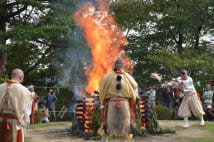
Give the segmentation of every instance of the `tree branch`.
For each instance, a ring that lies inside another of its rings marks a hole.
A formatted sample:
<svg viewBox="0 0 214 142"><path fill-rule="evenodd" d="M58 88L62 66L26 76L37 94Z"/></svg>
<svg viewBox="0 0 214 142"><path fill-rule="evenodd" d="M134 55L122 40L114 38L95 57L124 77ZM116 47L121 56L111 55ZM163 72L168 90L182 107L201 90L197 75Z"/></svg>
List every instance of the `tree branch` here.
<svg viewBox="0 0 214 142"><path fill-rule="evenodd" d="M169 30L169 32L172 36L172 37L176 44L179 42L177 41L175 36L171 30Z"/></svg>
<svg viewBox="0 0 214 142"><path fill-rule="evenodd" d="M40 43L46 45L50 47L54 47L55 48L59 47L59 46L55 44L51 44L47 42L36 39L35 41L34 39L35 42Z"/></svg>
<svg viewBox="0 0 214 142"><path fill-rule="evenodd" d="M45 51L44 53L43 53L41 58L37 60L37 62L27 70L26 70L24 74L27 74L36 68L41 62L44 58L48 58L46 56L49 51L50 53L51 48L50 47L46 50Z"/></svg>
<svg viewBox="0 0 214 142"><path fill-rule="evenodd" d="M14 17L14 16L19 14L28 8L27 7L26 5L24 6L16 11L17 12L10 13L9 15L5 16L4 15L1 19L0 17L0 21L8 21L9 18Z"/></svg>
<svg viewBox="0 0 214 142"><path fill-rule="evenodd" d="M20 4L20 3L16 1L17 2L10 3L6 5L6 8L9 8L18 4Z"/></svg>

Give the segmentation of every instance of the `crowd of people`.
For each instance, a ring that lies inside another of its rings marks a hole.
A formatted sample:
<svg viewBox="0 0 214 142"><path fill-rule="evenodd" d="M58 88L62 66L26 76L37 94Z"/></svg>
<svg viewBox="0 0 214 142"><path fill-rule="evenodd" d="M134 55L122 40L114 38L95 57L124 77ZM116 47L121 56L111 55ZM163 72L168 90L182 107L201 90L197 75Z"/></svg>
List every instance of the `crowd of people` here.
<svg viewBox="0 0 214 142"><path fill-rule="evenodd" d="M214 92L210 83L207 84L203 90L201 94L195 89L192 78L188 75L186 70L183 70L180 77L177 78L170 81L157 86L147 85L145 89L145 91L141 92L140 95L148 96L149 100L149 103L151 103L153 107L156 104L161 105L167 108L172 112L173 112L173 119L178 120L184 117L185 117L185 121L187 122L187 118L191 116L190 112L192 111L194 115L202 120L201 123L203 126L204 122L204 121L202 116L205 115L205 119L209 121L213 121L214 120L214 116L213 114L214 110L213 105L213 96ZM179 114L179 109L182 103L186 102L186 106L184 108L187 110L184 112L180 112L181 113L186 113L184 114ZM191 96L192 98L189 97L189 101L186 96ZM188 123L186 123L187 125L185 126L189 127ZM194 95L190 94L192 91ZM161 97L157 96L156 97L157 94L161 96ZM195 111L194 108L198 108ZM179 82L183 82L181 83L179 85ZM182 100L185 99L185 101Z"/></svg>
<svg viewBox="0 0 214 142"><path fill-rule="evenodd" d="M174 89L168 86L164 88L159 88L155 86L149 85L147 85L145 89L145 91L141 91L139 94L141 95L139 96L148 96L148 103L150 104L151 108L153 108L157 105L161 105L167 108L172 112L173 112L173 117L175 120L179 120L181 118L178 115L178 110L180 105L182 101L184 96L183 92L179 89Z"/></svg>

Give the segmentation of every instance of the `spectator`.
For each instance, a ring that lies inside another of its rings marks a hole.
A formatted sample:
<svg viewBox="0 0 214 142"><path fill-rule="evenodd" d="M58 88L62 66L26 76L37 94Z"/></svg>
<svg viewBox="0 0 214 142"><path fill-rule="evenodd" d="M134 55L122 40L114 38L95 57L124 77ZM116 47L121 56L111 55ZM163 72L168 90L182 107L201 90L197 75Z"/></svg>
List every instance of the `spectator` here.
<svg viewBox="0 0 214 142"><path fill-rule="evenodd" d="M203 98L204 102L203 100L204 104L204 108L206 111L208 105L209 107L211 105L212 107L212 103L213 95L214 91L211 90L211 85L209 84L207 84L204 92L203 93Z"/></svg>
<svg viewBox="0 0 214 142"><path fill-rule="evenodd" d="M28 86L28 91L29 89L30 93L31 91L34 97L34 99L31 106L30 122L30 124L34 124L35 122L35 115L36 111L38 108L38 103L40 99L39 95L36 94L34 90L34 86L33 85L29 85L31 86Z"/></svg>
<svg viewBox="0 0 214 142"><path fill-rule="evenodd" d="M183 92L178 88L175 90L174 96L175 100L174 98L174 118L175 120L179 120L180 118L178 115L178 111L184 96Z"/></svg>
<svg viewBox="0 0 214 142"><path fill-rule="evenodd" d="M49 123L49 118L48 120L49 114L48 109L44 107L42 113L43 111L43 118L41 119L41 123Z"/></svg>
<svg viewBox="0 0 214 142"><path fill-rule="evenodd" d="M210 121L214 121L214 107L213 109L211 105L208 105L207 108L207 120Z"/></svg>
<svg viewBox="0 0 214 142"><path fill-rule="evenodd" d="M213 93L214 93L211 89L211 84L207 84L204 92L203 93L203 97L202 95L203 101L203 105L205 112L205 116L206 120L209 120L211 116L208 111L209 110L211 109L212 105Z"/></svg>
<svg viewBox="0 0 214 142"><path fill-rule="evenodd" d="M56 107L56 103L57 99L55 94L52 89L49 89L49 91L47 95L46 96L45 95L43 99L45 103L45 107L48 108L49 114L49 120L53 122L54 121L56 120L56 115L55 111Z"/></svg>
<svg viewBox="0 0 214 142"><path fill-rule="evenodd" d="M152 109L153 107L154 109L155 105L156 91L153 89L151 85L147 85L146 88L146 90L143 94L143 96L148 96L148 102L150 105Z"/></svg>
<svg viewBox="0 0 214 142"><path fill-rule="evenodd" d="M169 86L165 88L164 89L162 93L162 102L163 106L164 106L171 110L172 108L173 97L174 95L173 90L172 92Z"/></svg>

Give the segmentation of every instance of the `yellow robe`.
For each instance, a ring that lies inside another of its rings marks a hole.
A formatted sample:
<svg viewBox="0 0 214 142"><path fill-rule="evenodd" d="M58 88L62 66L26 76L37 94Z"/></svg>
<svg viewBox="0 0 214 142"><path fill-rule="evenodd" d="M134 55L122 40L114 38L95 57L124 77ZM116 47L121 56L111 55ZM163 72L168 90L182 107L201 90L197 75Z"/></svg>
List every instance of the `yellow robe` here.
<svg viewBox="0 0 214 142"><path fill-rule="evenodd" d="M136 96L135 91L137 88L137 84L133 77L127 73L118 74L113 71L105 76L104 77L101 81L100 84L100 93L99 95L101 102L105 99L108 98L115 97L119 95L122 95L118 97L122 97L131 98L135 103L136 99ZM121 83L122 87L120 91L119 92L116 88L116 86L118 82L116 79L116 78L119 74L122 78Z"/></svg>
<svg viewBox="0 0 214 142"><path fill-rule="evenodd" d="M99 97L101 102L103 102L105 99L115 97L120 97L131 98L135 103L136 99L136 95L135 91L137 90L137 83L132 76L125 72L124 72L120 74L117 73L113 71L105 76L103 78L100 83ZM117 90L116 85L120 82L116 80L117 77L119 75L122 77L121 81L120 81L122 87L121 90ZM98 132L101 135L105 135L103 131L103 124L101 124L101 126ZM132 134L127 134L123 136L120 138L127 139L128 139L132 137Z"/></svg>
<svg viewBox="0 0 214 142"><path fill-rule="evenodd" d="M25 87L19 83L13 82L15 83L11 83L11 87L9 95L10 102L8 107L6 111L4 107L3 109L2 101L6 93L7 87L7 83L0 84L0 109L1 113L8 113L13 114L17 116L18 120L14 119L9 119L9 123L12 124L13 129L13 133L14 139L13 137L13 142L18 142L16 141L17 137L17 131L21 130L23 133L23 128L25 124L24 120L26 108L27 108L27 105L33 101L33 96L31 92ZM4 120L2 119L4 118L0 117L0 121ZM23 142L24 142L24 138L23 138ZM24 133L23 136L24 137Z"/></svg>

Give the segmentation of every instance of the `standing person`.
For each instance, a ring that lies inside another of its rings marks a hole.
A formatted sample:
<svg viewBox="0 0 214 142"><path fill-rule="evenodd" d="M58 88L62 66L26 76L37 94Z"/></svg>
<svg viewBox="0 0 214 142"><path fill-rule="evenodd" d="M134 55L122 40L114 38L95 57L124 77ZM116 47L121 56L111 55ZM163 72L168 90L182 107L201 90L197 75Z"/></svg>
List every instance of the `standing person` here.
<svg viewBox="0 0 214 142"><path fill-rule="evenodd" d="M211 84L207 84L204 92L203 93L203 97L202 95L204 105L204 109L206 114L205 116L208 121L210 118L210 116L208 110L210 110L210 107L212 107L213 100L212 102L213 97L213 93L214 93L211 89Z"/></svg>
<svg viewBox="0 0 214 142"><path fill-rule="evenodd" d="M196 89L195 89L192 78L189 76L186 70L182 70L180 77L179 77L174 81L168 82L170 83L165 83L165 86L172 86L176 88L180 88L183 93L184 93L184 97L179 109L178 114L180 117L184 118L184 126L182 127L189 127L188 118L189 117L191 116L191 111L192 111L194 115L200 119L200 125L204 125L204 121L203 116L205 114L203 110L202 104L197 95Z"/></svg>
<svg viewBox="0 0 214 142"><path fill-rule="evenodd" d="M128 139L132 137L132 128L135 127L135 120L134 107L137 95L136 96L137 88L137 84L133 77L124 71L124 65L122 60L118 59L115 63L114 67L114 71L104 76L100 83L100 92L99 97L102 105L101 108L101 127L98 131L98 133L102 135L102 142L107 142L108 140L108 136L113 136L120 137L122 141L126 141L126 139Z"/></svg>
<svg viewBox="0 0 214 142"><path fill-rule="evenodd" d="M24 136L23 129L25 125L25 119L24 119L27 106L27 105L31 103L33 99L33 96L31 92L25 87L21 84L23 82L24 78L24 74L22 70L20 69L14 69L11 74L11 79L6 81L5 83L0 84L0 123L2 127L0 127L0 138L2 142L24 142Z"/></svg>
<svg viewBox="0 0 214 142"><path fill-rule="evenodd" d="M172 92L169 86L165 88L164 89L162 93L162 99L163 103L162 101L163 105L163 106L167 107L170 111L172 108L173 97L174 95L173 90Z"/></svg>
<svg viewBox="0 0 214 142"><path fill-rule="evenodd" d="M143 96L148 96L148 103L149 103L151 108L154 108L155 106L155 105L156 91L153 89L151 85L147 85L146 88L146 90L143 94Z"/></svg>
<svg viewBox="0 0 214 142"><path fill-rule="evenodd" d="M203 93L203 98L204 102L203 100L204 104L204 108L206 109L208 108L206 107L211 105L212 107L213 100L212 102L213 96L214 91L211 90L211 84L207 84L204 92Z"/></svg>
<svg viewBox="0 0 214 142"><path fill-rule="evenodd" d="M183 92L178 88L176 89L174 95L175 93L174 98L175 96L174 109L174 118L175 120L179 120L180 118L178 115L178 111L184 96Z"/></svg>
<svg viewBox="0 0 214 142"><path fill-rule="evenodd" d="M40 99L39 95L36 93L35 94L35 90L33 85L29 85L31 86L28 86L28 90L32 93L34 97L31 107L30 120L30 124L34 124L35 122L35 114L38 108L38 104Z"/></svg>
<svg viewBox="0 0 214 142"><path fill-rule="evenodd" d="M47 107L49 112L50 116L49 114L50 120L51 122L52 120L52 122L56 120L56 115L55 111L56 107L56 103L57 99L55 94L52 89L49 89L49 90L48 94L44 97L45 105L46 109Z"/></svg>

